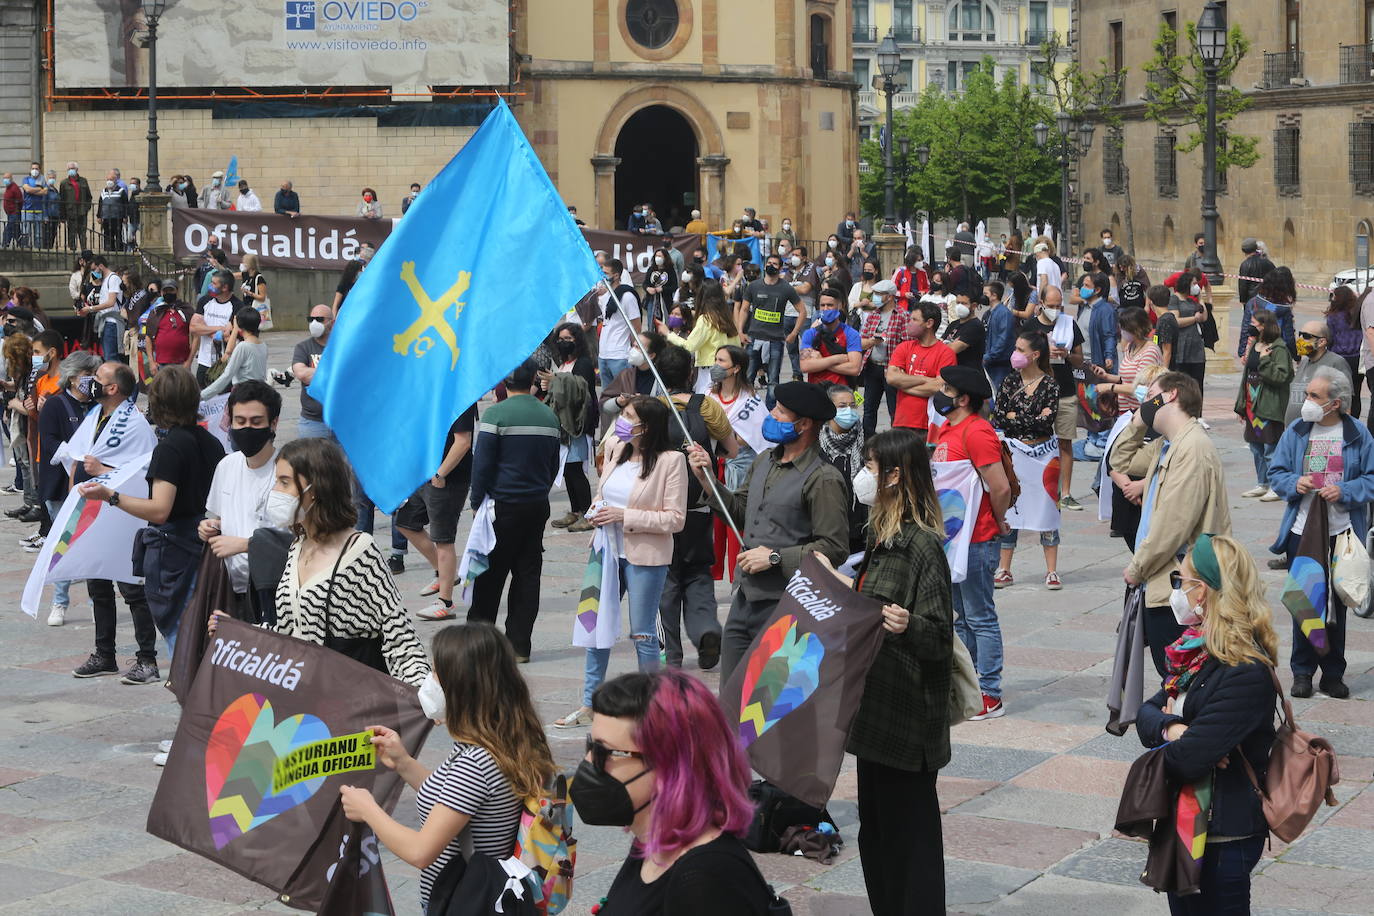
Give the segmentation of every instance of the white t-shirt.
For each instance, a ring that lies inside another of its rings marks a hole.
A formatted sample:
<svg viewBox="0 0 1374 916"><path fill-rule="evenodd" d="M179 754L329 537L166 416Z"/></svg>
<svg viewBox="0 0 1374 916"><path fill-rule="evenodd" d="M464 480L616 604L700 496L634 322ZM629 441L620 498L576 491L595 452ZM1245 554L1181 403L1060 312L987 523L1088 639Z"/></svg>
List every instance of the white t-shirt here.
<svg viewBox="0 0 1374 916"><path fill-rule="evenodd" d="M103 326L106 318L115 318L117 306L122 302L122 281L118 274L111 272L103 279L100 290L98 304L109 303L97 315L97 328Z"/></svg>
<svg viewBox="0 0 1374 916"><path fill-rule="evenodd" d="M728 404L721 400L717 392L709 395L722 406L736 436L750 446L756 453L760 453L772 445L762 436L762 424L769 411L763 399L757 395L747 395L741 392Z"/></svg>
<svg viewBox="0 0 1374 916"><path fill-rule="evenodd" d="M609 507L623 508L627 506L632 490L640 472L640 462L633 460L628 460L615 466L605 481L602 487L602 495L604 503Z"/></svg>
<svg viewBox="0 0 1374 916"><path fill-rule="evenodd" d="M1328 427L1314 424L1300 470L1300 476L1311 475L1317 491L1328 484L1340 484L1344 478L1343 437L1343 423L1337 423ZM1328 503L1329 534L1333 536L1351 527L1348 512L1338 503ZM1303 496L1291 532L1299 535L1303 532L1314 499L1319 498L1314 490Z"/></svg>
<svg viewBox="0 0 1374 916"><path fill-rule="evenodd" d="M1048 277L1048 287L1060 287L1062 283L1062 273L1058 266L1052 258L1046 257L1036 261L1036 288L1040 289L1040 277Z"/></svg>
<svg viewBox="0 0 1374 916"><path fill-rule="evenodd" d="M620 296L618 313L606 317L606 313L612 293L603 294L599 302L602 312L604 323L599 339L599 357L608 360L625 360L629 357L631 346L630 334L633 327L628 322L641 318L641 312L634 295L627 292Z"/></svg>
<svg viewBox="0 0 1374 916"><path fill-rule="evenodd" d="M246 457L241 451L229 452L217 465L206 501L207 514L220 517L222 535L248 538L256 529L267 526L263 516L268 493L274 482L275 457L269 458L265 464L255 469L248 467ZM243 593L248 589L248 555L244 553L231 556L225 560L234 592Z"/></svg>
<svg viewBox="0 0 1374 916"><path fill-rule="evenodd" d="M222 303L212 297L205 302L202 317L208 326L218 328L227 327L232 316L235 304L233 299ZM213 335L200 338L197 360L198 364L207 367L214 365Z"/></svg>

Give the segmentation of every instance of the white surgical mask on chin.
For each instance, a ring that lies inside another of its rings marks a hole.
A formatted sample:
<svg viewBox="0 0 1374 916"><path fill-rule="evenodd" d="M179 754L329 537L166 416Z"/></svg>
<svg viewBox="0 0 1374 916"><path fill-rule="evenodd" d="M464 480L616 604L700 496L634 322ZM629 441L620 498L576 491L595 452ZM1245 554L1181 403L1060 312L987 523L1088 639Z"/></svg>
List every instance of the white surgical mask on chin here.
<svg viewBox="0 0 1374 916"><path fill-rule="evenodd" d="M442 688L432 671L418 689L418 699L427 718L442 723L446 718L446 700Z"/></svg>
<svg viewBox="0 0 1374 916"><path fill-rule="evenodd" d="M1191 604L1182 588L1172 590L1170 597L1170 606L1177 623L1182 626L1194 626L1203 620L1203 610L1200 606Z"/></svg>

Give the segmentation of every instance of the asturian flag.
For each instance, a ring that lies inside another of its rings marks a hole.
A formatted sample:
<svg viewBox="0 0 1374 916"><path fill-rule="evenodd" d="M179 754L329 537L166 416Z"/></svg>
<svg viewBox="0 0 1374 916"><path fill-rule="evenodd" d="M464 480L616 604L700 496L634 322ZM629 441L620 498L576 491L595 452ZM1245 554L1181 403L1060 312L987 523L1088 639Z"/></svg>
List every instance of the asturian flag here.
<svg viewBox="0 0 1374 916"><path fill-rule="evenodd" d="M944 527L944 549L950 568L952 583L962 582L966 578L968 551L979 510L983 490L980 476L971 461L964 460L931 462L935 488L940 504Z"/></svg>
<svg viewBox="0 0 1374 916"><path fill-rule="evenodd" d="M323 403L324 419L340 441L369 497L384 511L392 511L440 466L444 436L456 418L532 353L569 309L603 278L590 249L504 100L500 100L477 132L430 183L362 272L339 316L311 384L309 393ZM523 250L534 233L540 238L539 270L510 270L510 252Z"/></svg>

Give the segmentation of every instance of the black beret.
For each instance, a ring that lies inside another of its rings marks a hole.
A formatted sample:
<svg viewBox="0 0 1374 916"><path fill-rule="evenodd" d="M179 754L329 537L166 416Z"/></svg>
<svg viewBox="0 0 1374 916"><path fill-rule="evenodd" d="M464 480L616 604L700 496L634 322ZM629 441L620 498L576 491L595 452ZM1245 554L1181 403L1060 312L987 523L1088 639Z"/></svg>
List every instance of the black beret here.
<svg viewBox="0 0 1374 916"><path fill-rule="evenodd" d="M825 390L817 384L798 381L792 381L777 386L775 390L775 400L783 406L799 416L827 422L835 417L836 408Z"/></svg>
<svg viewBox="0 0 1374 916"><path fill-rule="evenodd" d="M981 370L965 366L956 365L947 367L941 370L941 378L961 393L987 399L992 397L992 391L985 373Z"/></svg>

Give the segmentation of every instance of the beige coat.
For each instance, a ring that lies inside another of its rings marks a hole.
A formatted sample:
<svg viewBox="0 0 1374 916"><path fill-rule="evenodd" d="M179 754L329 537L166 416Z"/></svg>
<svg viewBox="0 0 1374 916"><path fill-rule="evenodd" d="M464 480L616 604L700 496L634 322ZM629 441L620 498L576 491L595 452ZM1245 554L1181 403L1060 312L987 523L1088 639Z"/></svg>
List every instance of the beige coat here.
<svg viewBox="0 0 1374 916"><path fill-rule="evenodd" d="M624 549L627 562L637 566L658 566L670 564L673 556L673 534L681 531L685 524L688 472L685 458L681 452L673 451L660 454L647 478L637 477L624 512ZM596 495L597 502L603 498L602 489L627 445L615 439L607 447L606 457Z"/></svg>
<svg viewBox="0 0 1374 916"><path fill-rule="evenodd" d="M1146 583L1146 604L1151 607L1168 606L1170 596L1169 573L1177 567L1176 554L1190 547L1200 533L1231 535L1231 525L1224 474L1220 458L1208 435L1195 420L1191 420L1170 443L1169 450L1161 455L1162 448L1156 447L1145 474L1145 497L1158 477L1158 485L1147 535L1137 543L1134 557L1127 572ZM1142 447L1144 429L1133 424L1118 439L1112 457L1112 468L1125 473Z"/></svg>

